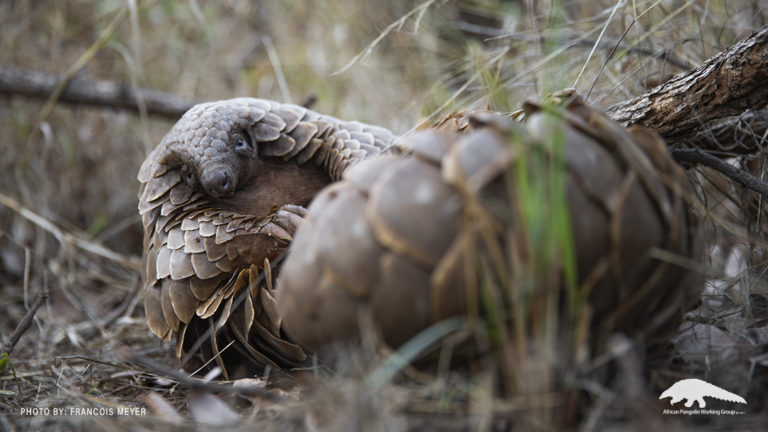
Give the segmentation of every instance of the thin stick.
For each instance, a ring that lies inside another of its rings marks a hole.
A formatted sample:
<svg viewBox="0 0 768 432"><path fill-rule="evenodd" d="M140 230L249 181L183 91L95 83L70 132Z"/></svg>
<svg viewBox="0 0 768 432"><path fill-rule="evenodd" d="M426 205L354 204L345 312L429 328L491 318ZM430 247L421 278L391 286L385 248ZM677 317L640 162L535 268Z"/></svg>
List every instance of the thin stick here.
<svg viewBox="0 0 768 432"><path fill-rule="evenodd" d="M26 314L17 325L8 342L3 346L2 353L10 355L21 337L28 329L30 327L36 312L41 306L48 296L47 291L43 291L38 296L36 300Z"/></svg>
<svg viewBox="0 0 768 432"><path fill-rule="evenodd" d="M760 179L752 175L746 171L733 166L718 158L698 149L678 149L671 152L672 157L679 163L700 164L715 169L745 187L759 193L768 198L768 182Z"/></svg>
<svg viewBox="0 0 768 432"><path fill-rule="evenodd" d="M234 385L215 382L207 382L199 379L193 378L179 371L159 363L147 357L134 354L128 354L126 360L137 364L151 371L160 376L174 380L184 387L200 390L213 393L219 393L238 394L246 396L257 397L272 401L280 401L284 399L281 396L265 389L250 387L234 387Z"/></svg>

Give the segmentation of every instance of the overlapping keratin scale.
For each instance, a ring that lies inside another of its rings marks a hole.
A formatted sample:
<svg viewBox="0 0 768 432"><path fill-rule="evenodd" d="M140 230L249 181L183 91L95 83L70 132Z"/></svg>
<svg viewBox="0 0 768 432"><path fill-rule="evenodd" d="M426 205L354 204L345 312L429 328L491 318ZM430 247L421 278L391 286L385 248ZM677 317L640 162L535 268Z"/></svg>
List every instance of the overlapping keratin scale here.
<svg viewBox="0 0 768 432"><path fill-rule="evenodd" d="M624 129L575 97L559 114L546 115L539 105L527 104L527 122L519 124L492 112L452 116L436 128L405 137L401 143L409 152L362 162L346 172L343 180L320 193L309 209L309 216L295 238L280 277L277 303L287 335L309 349L320 349L328 343L358 337L360 311L367 311L386 342L395 347L440 319L477 310L480 299L472 296L468 279L481 286L478 273L464 270L487 265L493 255L484 248L493 246L500 263L496 283L508 283L527 250L544 246L528 244L519 212L522 205L517 200L520 163L537 151L552 163L555 143L563 145L564 191L575 250L579 289L587 299L593 317L591 345L598 348L612 332L650 338L665 335L697 298L700 287L685 269L654 257L653 250L696 260L702 252L696 219L682 197L687 185L682 169L673 162L660 138L646 129ZM560 285L541 288L554 296L567 292ZM551 175L546 170L525 175Z"/></svg>

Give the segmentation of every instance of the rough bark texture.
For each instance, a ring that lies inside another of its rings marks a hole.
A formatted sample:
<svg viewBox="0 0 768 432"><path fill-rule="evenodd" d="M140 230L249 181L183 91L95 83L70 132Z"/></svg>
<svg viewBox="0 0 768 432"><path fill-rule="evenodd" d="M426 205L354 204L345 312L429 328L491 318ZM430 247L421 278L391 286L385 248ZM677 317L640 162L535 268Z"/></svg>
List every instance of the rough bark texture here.
<svg viewBox="0 0 768 432"><path fill-rule="evenodd" d="M96 81L75 77L66 87L59 98L61 102L86 105L91 105L138 111L142 103L145 107L148 114L157 115L177 119L195 104L171 94L147 89L134 89L130 87L107 81ZM0 93L7 94L19 94L34 98L46 100L54 90L60 81L60 76L40 72L20 69L8 66L0 66Z"/></svg>
<svg viewBox="0 0 768 432"><path fill-rule="evenodd" d="M758 153L756 144L733 146L731 133L720 134L718 138L731 138L722 142L706 132L710 127L719 125L723 118L739 116L747 110L760 110L768 104L768 26L763 29L711 58L695 69L678 75L641 96L606 109L609 116L624 126L641 125L654 129L670 143L688 142L692 136L698 139L692 142L699 148L707 150L727 150L741 154ZM762 129L749 132L761 135L765 130L765 121L761 121Z"/></svg>

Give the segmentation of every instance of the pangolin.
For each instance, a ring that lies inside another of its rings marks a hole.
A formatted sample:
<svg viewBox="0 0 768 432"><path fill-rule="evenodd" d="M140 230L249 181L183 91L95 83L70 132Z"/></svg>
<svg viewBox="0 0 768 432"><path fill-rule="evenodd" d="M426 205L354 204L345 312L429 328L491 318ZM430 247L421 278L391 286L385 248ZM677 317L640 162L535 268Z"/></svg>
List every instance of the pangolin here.
<svg viewBox="0 0 768 432"><path fill-rule="evenodd" d="M556 296L560 308L586 301L591 315L590 347L602 346L611 334L619 332L649 340L670 330L698 298L700 286L690 274L667 257L697 260L702 252L697 219L684 201L688 181L670 157L661 139L649 129L625 129L572 95L546 111L538 104L526 104L524 124L494 113L480 112L455 115L430 130L407 135L399 141L404 153L365 160L346 171L342 180L324 189L311 204L308 216L295 238L277 283L277 311L286 334L306 349L319 350L335 341L353 340L359 336L359 318L364 311L386 343L395 348L432 324L451 316L494 312L494 316L524 313ZM531 206L539 206L539 212L551 212L558 200L550 200L556 180L543 189L531 189L535 176L557 176L560 171L576 273L556 254L545 258L552 239L542 232L556 229L525 218ZM573 334L574 320L562 319L566 334ZM504 288L495 294L481 291L495 286Z"/></svg>
<svg viewBox="0 0 768 432"><path fill-rule="evenodd" d="M238 98L196 105L184 114L142 164L138 176L140 183L139 208L144 228L144 269L143 276L146 316L151 332L168 341L176 334L177 357L201 346L202 362L215 357L221 366L230 366L222 357L255 368L296 366L307 357L301 347L284 338L271 291L270 264L289 244L305 213L304 207L321 187L341 178L347 166L388 149L394 141L393 135L385 129L356 122L346 122L294 105L253 98ZM266 269L267 280L258 279L261 269ZM222 354L218 355L231 342L233 347ZM217 337L203 338L208 330Z"/></svg>

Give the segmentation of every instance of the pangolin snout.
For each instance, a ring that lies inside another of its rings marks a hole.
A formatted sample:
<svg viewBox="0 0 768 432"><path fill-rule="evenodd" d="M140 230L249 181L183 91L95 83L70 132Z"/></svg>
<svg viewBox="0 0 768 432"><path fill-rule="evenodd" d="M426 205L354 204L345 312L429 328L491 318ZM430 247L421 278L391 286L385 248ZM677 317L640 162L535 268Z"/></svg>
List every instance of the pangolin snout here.
<svg viewBox="0 0 768 432"><path fill-rule="evenodd" d="M208 194L214 198L221 198L233 194L237 185L236 177L232 171L226 167L216 166L205 169L201 177L201 182L203 187Z"/></svg>

